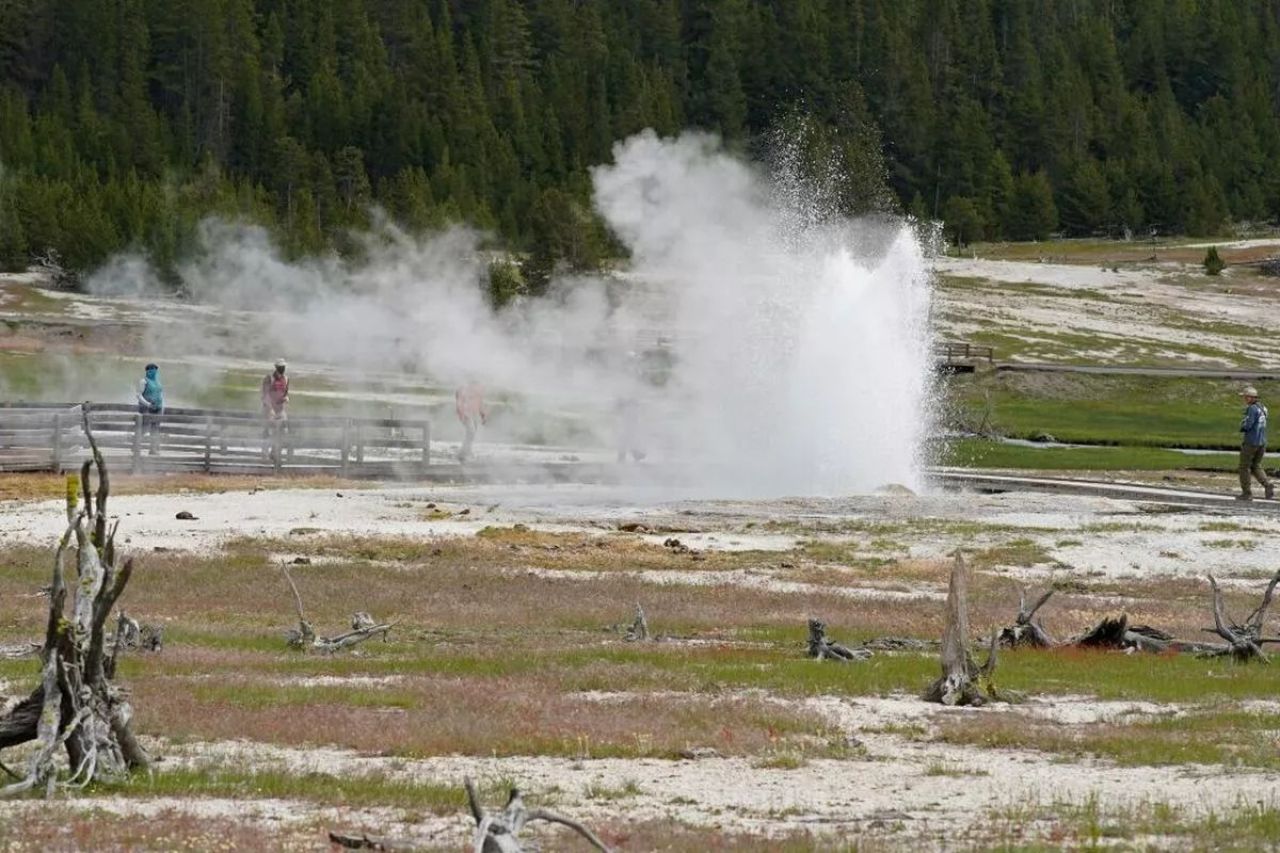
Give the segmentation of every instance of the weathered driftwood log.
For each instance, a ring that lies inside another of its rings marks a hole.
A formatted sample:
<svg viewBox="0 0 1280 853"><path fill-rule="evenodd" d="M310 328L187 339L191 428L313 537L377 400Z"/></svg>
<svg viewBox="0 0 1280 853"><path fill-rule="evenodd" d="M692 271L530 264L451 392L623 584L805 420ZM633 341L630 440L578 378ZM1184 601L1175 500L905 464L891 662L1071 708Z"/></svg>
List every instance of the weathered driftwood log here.
<svg viewBox="0 0 1280 853"><path fill-rule="evenodd" d="M652 639L647 622L646 616L641 604L638 601L635 607L635 616L632 625L628 628L624 638L628 642L642 642Z"/></svg>
<svg viewBox="0 0 1280 853"><path fill-rule="evenodd" d="M33 692L0 720L0 749L34 740L39 744L28 759L25 775L0 791L3 796L41 788L49 795L58 785L56 758L59 749L66 749L71 773L63 785L81 785L120 778L132 769L148 767L150 762L131 729L132 707L112 680L123 646L115 643L108 651L104 628L135 567L131 559L118 566L115 539L117 525L108 526L107 503L110 490L108 471L86 418L83 425L93 457L82 466L80 477L83 505L78 499L74 477L68 480L66 511L68 526L55 551L45 638L41 653L41 680ZM76 579L70 586L71 605L67 612L68 586L65 563L69 547L76 551ZM95 496L90 477L96 465L98 490Z"/></svg>
<svg viewBox="0 0 1280 853"><path fill-rule="evenodd" d="M0 646L0 659L11 660L34 656L40 653L43 647L41 643L33 642L26 642L13 645Z"/></svg>
<svg viewBox="0 0 1280 853"><path fill-rule="evenodd" d="M414 853L429 849L433 846L429 840L418 841L410 839L398 839L373 836L363 833L346 833L331 831L329 837L332 844L348 849L383 851L387 853Z"/></svg>
<svg viewBox="0 0 1280 853"><path fill-rule="evenodd" d="M1267 585L1260 605L1252 611L1243 624L1236 623L1226 615L1219 586L1212 574L1208 575L1213 595L1214 629L1204 629L1226 640L1226 646L1203 652L1208 656L1231 656L1234 660L1242 662L1257 660L1265 663L1270 661L1262 648L1265 643L1280 643L1280 637L1263 637L1266 614L1273 600L1276 587L1280 580L1279 569Z"/></svg>
<svg viewBox="0 0 1280 853"><path fill-rule="evenodd" d="M1142 625L1130 625L1126 613L1120 612L1105 616L1092 628L1082 634L1067 641L1066 645L1082 648L1107 649L1161 653L1168 651L1181 651L1181 645L1172 635L1150 626Z"/></svg>
<svg viewBox="0 0 1280 853"><path fill-rule="evenodd" d="M1148 625L1129 625L1127 613L1120 612L1103 617L1097 625L1080 635L1067 640L1063 645L1068 647L1118 650L1128 653L1141 652L1158 654L1197 653L1213 653L1222 648L1217 644L1181 640L1162 630Z"/></svg>
<svg viewBox="0 0 1280 853"><path fill-rule="evenodd" d="M926 651L940 647L939 640L933 640L905 637L886 636L871 639L863 643L861 648L870 652L881 651Z"/></svg>
<svg viewBox="0 0 1280 853"><path fill-rule="evenodd" d="M352 616L352 630L332 637L323 637L317 636L312 626L305 618L302 599L295 583L286 565L282 563L281 568L293 594L299 622L298 627L287 632L285 636L287 645L292 648L331 654L357 645L376 636L381 636L385 642L389 632L397 623L377 623L367 612L359 611Z"/></svg>
<svg viewBox="0 0 1280 853"><path fill-rule="evenodd" d="M1057 644L1034 617L1054 593L1052 588L1040 596L1029 609L1027 605L1026 588L1021 588L1019 596L1019 609L1013 625L1001 629L999 636L1000 645L1011 647L1027 646L1039 648L1050 648Z"/></svg>
<svg viewBox="0 0 1280 853"><path fill-rule="evenodd" d="M950 578L944 629L941 645L941 660L942 674L928 689L924 695L925 700L950 705L965 705L980 706L992 701L1007 701L1008 697L996 689L991 679L996 666L999 632L993 632L986 662L979 667L968 650L969 626L967 608L967 588L969 572L961 554L957 552Z"/></svg>
<svg viewBox="0 0 1280 853"><path fill-rule="evenodd" d="M826 635L826 625L822 620L815 618L809 618L808 623L807 655L818 660L833 660L839 662L847 662L853 660L864 660L872 657L872 652L865 649L852 650L840 643L831 641Z"/></svg>
<svg viewBox="0 0 1280 853"><path fill-rule="evenodd" d="M527 824L538 821L556 823L568 827L580 835L597 849L608 853L609 848L593 833L580 823L544 809L527 809L518 789L512 788L506 805L501 813L487 813L483 807L470 778L466 778L464 782L470 810L476 825L474 840L474 853L522 853L526 849L518 837Z"/></svg>

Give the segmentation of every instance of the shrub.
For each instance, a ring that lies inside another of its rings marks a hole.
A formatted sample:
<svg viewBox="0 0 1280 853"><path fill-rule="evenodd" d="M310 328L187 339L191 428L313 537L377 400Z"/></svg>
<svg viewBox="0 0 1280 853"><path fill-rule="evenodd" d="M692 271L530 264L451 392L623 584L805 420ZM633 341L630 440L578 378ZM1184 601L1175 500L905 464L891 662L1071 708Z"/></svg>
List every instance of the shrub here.
<svg viewBox="0 0 1280 853"><path fill-rule="evenodd" d="M1226 265L1220 257L1216 246L1211 246L1207 251L1204 259L1203 264L1208 275L1213 276L1219 275Z"/></svg>

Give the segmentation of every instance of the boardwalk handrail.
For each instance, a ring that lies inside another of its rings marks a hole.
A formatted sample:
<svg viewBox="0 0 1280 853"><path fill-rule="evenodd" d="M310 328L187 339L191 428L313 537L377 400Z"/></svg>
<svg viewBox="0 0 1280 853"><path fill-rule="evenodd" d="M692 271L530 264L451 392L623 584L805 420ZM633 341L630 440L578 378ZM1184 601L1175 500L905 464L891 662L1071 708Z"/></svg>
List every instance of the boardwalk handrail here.
<svg viewBox="0 0 1280 853"><path fill-rule="evenodd" d="M941 358L948 364L958 361L973 361L984 360L990 363L994 363L994 348L990 346L972 344L967 342L939 342L932 347L935 357Z"/></svg>
<svg viewBox="0 0 1280 853"><path fill-rule="evenodd" d="M398 466L415 468L431 464L431 426L428 420L321 416L301 416L273 422L254 412L185 408L174 408L157 415L140 413L135 405L27 403L0 403L0 471L75 469L87 454L82 428L85 414L104 454L127 458L132 472L167 470L240 471L279 471L301 469L358 475L360 466L383 468Z"/></svg>

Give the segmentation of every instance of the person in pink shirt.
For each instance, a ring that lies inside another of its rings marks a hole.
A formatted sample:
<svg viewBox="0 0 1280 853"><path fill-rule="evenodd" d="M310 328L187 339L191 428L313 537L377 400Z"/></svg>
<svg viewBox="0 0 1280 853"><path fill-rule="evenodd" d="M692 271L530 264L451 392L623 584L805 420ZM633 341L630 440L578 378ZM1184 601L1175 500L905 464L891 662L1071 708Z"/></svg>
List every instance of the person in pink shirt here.
<svg viewBox="0 0 1280 853"><path fill-rule="evenodd" d="M484 388L473 380L469 380L455 391L455 407L457 416L465 431L465 437L459 453L459 460L465 462L472 458L472 447L479 427L487 422L488 408L484 398Z"/></svg>

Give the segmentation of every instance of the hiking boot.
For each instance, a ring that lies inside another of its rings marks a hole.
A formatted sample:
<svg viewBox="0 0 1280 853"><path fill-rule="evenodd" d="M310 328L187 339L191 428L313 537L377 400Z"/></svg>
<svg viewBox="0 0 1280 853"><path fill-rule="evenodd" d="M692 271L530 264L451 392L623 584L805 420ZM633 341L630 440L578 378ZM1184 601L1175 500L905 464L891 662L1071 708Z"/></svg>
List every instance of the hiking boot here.
<svg viewBox="0 0 1280 853"><path fill-rule="evenodd" d="M1235 496L1235 500L1246 501L1251 501L1252 497L1250 493L1243 493Z"/></svg>
<svg viewBox="0 0 1280 853"><path fill-rule="evenodd" d="M1265 487L1265 498L1269 500L1274 499L1274 486L1269 482Z"/></svg>

